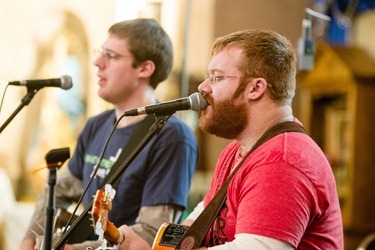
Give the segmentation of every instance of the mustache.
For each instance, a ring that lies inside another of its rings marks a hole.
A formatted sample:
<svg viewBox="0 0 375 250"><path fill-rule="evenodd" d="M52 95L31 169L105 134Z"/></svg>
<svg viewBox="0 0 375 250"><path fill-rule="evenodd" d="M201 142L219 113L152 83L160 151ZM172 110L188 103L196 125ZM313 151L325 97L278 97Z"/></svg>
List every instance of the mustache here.
<svg viewBox="0 0 375 250"><path fill-rule="evenodd" d="M202 93L203 97L209 105L214 105L214 100L212 96L208 94L203 94Z"/></svg>

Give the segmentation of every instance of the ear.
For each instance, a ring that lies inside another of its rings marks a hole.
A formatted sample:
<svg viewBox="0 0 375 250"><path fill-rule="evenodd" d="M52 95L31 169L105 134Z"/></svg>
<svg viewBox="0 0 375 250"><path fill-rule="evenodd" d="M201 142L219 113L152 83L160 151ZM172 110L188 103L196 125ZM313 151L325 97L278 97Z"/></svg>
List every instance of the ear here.
<svg viewBox="0 0 375 250"><path fill-rule="evenodd" d="M248 85L247 90L247 95L250 100L255 100L260 98L265 94L267 87L267 81L263 78L253 78Z"/></svg>
<svg viewBox="0 0 375 250"><path fill-rule="evenodd" d="M138 66L138 77L143 78L149 78L154 73L155 69L155 65L153 61L149 60L145 61L145 62Z"/></svg>

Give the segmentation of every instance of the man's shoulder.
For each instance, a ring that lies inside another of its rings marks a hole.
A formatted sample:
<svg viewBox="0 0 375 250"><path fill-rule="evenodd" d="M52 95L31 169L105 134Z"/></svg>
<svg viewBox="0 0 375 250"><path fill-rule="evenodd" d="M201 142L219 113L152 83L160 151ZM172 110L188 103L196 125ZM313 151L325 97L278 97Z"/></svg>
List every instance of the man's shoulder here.
<svg viewBox="0 0 375 250"><path fill-rule="evenodd" d="M96 115L92 116L88 119L87 124L96 124L98 123L103 124L105 121L112 120L112 124L114 124L115 118L115 114L113 109L109 109L111 110L106 110Z"/></svg>
<svg viewBox="0 0 375 250"><path fill-rule="evenodd" d="M89 118L89 120L100 121L98 120L109 119L110 117L114 117L115 113L114 114L114 109L108 109L110 110L106 110L100 113Z"/></svg>
<svg viewBox="0 0 375 250"><path fill-rule="evenodd" d="M89 118L88 119L86 123L82 132L85 133L90 133L90 131L95 131L101 127L103 127L103 124L114 124L115 118L114 110L107 110L105 111Z"/></svg>

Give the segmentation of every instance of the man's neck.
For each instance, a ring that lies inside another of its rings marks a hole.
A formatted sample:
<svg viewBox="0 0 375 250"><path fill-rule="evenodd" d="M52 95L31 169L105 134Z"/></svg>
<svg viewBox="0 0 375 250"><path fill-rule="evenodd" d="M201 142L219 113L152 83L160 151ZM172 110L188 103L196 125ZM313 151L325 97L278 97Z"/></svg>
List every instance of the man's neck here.
<svg viewBox="0 0 375 250"><path fill-rule="evenodd" d="M240 154L243 154L251 149L258 139L272 127L277 124L286 121L293 121L294 119L290 105L284 105L274 108L270 109L265 112L256 113L251 116L249 123L247 127L240 136L238 136L237 140L241 145Z"/></svg>
<svg viewBox="0 0 375 250"><path fill-rule="evenodd" d="M153 104L156 102L156 97L155 97L153 88L149 87L144 88L146 89L142 89L139 91L133 92L128 98L121 103L114 105L114 107L116 115L116 119L118 119L123 115L125 111L142 107ZM140 121L140 120L144 119L145 115L140 115L136 116L127 116L122 118L117 127L124 127L135 123Z"/></svg>

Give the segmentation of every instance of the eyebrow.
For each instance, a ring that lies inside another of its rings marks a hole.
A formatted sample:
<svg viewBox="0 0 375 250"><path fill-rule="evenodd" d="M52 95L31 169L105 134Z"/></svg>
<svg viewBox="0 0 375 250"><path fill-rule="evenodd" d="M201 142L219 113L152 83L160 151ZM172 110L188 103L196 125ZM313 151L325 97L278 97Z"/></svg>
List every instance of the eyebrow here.
<svg viewBox="0 0 375 250"><path fill-rule="evenodd" d="M217 73L224 74L224 70L216 69L215 69L208 70L208 73L211 74Z"/></svg>
<svg viewBox="0 0 375 250"><path fill-rule="evenodd" d="M104 51L117 53L117 52L111 49L102 47L103 52Z"/></svg>

